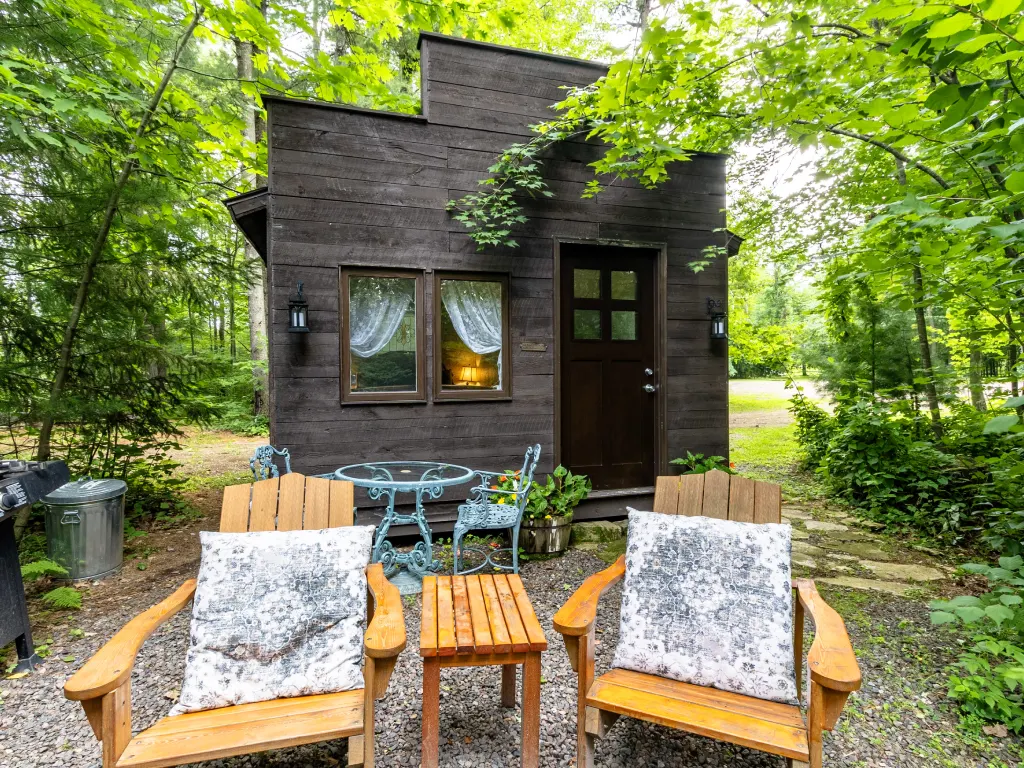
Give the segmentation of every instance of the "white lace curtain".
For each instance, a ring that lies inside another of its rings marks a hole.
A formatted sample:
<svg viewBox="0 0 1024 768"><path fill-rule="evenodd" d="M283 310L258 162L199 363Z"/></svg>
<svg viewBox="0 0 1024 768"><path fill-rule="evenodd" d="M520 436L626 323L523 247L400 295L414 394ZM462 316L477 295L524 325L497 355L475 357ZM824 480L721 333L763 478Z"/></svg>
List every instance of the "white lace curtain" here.
<svg viewBox="0 0 1024 768"><path fill-rule="evenodd" d="M397 278L351 277L349 287L349 347L352 353L362 358L372 357L385 347L395 334L409 308L415 301L415 281L411 279Z"/></svg>
<svg viewBox="0 0 1024 768"><path fill-rule="evenodd" d="M502 330L501 283L464 280L443 280L441 284L441 297L456 332L465 345L476 354L488 354L502 349ZM502 355L498 355L498 389L502 388Z"/></svg>

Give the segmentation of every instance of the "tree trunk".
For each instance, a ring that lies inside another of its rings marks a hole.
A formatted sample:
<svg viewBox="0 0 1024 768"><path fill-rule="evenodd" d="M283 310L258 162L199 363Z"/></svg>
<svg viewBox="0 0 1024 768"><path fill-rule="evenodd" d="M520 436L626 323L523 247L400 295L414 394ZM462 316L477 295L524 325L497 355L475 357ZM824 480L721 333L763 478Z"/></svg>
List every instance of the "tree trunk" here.
<svg viewBox="0 0 1024 768"><path fill-rule="evenodd" d="M254 364L254 414L267 416L269 412L267 283L266 268L261 257L247 241L245 247L245 260L250 269L250 279L248 293L250 352L251 359ZM251 81L254 75L253 64L254 46L249 42L236 40L237 73L240 80ZM245 137L257 145L262 139L266 126L254 106L245 112ZM266 181L261 177L250 173L243 167L243 177L250 179L255 187ZM261 3L261 13L266 16L266 7Z"/></svg>
<svg viewBox="0 0 1024 768"><path fill-rule="evenodd" d="M941 439L943 432L930 346L929 342L925 311L923 304L924 294L923 276L919 264L915 262L913 266L913 276L915 299L915 305L914 309L921 357L921 366L923 370L925 379L925 390L931 415L932 429L936 439Z"/></svg>
<svg viewBox="0 0 1024 768"><path fill-rule="evenodd" d="M134 139L128 149L118 175L109 194L104 214L88 255L68 321L65 328L54 378L46 411L42 419L37 450L37 460L44 461L50 458L52 434L56 414L70 371L73 348L98 262L106 244L121 195L136 165L135 155L138 139L145 134L179 65L180 58L202 17L202 11L198 9L178 41L171 59L138 124ZM19 539L28 521L31 507L26 507L18 513L15 523L15 537Z"/></svg>
<svg viewBox="0 0 1024 768"><path fill-rule="evenodd" d="M984 359L982 350L979 341L979 332L973 328L970 335L970 352L968 376L970 393L972 404L978 411L987 411L987 406L984 387L983 374Z"/></svg>

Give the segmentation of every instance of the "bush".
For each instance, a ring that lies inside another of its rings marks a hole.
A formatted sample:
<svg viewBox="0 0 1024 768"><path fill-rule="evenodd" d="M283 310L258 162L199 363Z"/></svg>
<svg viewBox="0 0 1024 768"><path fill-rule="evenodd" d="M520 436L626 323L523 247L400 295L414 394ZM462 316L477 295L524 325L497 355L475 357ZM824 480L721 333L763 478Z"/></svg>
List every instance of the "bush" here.
<svg viewBox="0 0 1024 768"><path fill-rule="evenodd" d="M684 475L697 474L702 474L715 469L731 474L735 474L734 463L727 461L725 457L719 456L706 456L700 453L694 454L688 451L686 457L671 460L670 464L685 468L680 473Z"/></svg>
<svg viewBox="0 0 1024 768"><path fill-rule="evenodd" d="M944 421L944 438L937 442L922 438L932 434L926 418L918 413L910 401L857 398L841 400L833 417L797 394L790 408L796 419L797 436L808 467L815 469L825 480L831 492L843 498L871 518L890 525L915 528L925 534L959 542L980 538L1004 554L1017 554L1024 525L1024 510L1019 509L1024 485L1024 465L1020 448L1003 437L986 431L987 417L968 406L953 406L951 415Z"/></svg>
<svg viewBox="0 0 1024 768"><path fill-rule="evenodd" d="M980 596L962 596L949 600L933 601L932 623L958 625L973 632L974 645L960 656L948 683L949 696L958 701L965 711L987 720L999 721L1015 732L1024 731L1024 649L1021 641L1024 625L1024 557L999 557L998 566L971 564L963 566L964 570L987 577L991 591Z"/></svg>
<svg viewBox="0 0 1024 768"><path fill-rule="evenodd" d="M826 452L835 428L835 419L822 409L809 400L806 396L799 392L791 398L789 410L795 417L797 439L801 446L804 454L803 461L805 468L816 468Z"/></svg>

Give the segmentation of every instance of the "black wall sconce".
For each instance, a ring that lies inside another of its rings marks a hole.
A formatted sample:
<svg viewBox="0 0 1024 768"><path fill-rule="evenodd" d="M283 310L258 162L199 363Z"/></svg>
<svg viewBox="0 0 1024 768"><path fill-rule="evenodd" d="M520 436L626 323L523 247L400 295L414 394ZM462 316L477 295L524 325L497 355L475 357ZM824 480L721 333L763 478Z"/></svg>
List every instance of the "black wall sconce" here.
<svg viewBox="0 0 1024 768"><path fill-rule="evenodd" d="M288 331L291 333L309 333L310 331L307 322L307 317L308 303L305 299L303 293L303 282L299 281L297 285L297 294L289 299L289 324Z"/></svg>
<svg viewBox="0 0 1024 768"><path fill-rule="evenodd" d="M727 339L727 324L726 319L727 315L723 306L723 300L717 300L707 297L707 312L711 319L711 339Z"/></svg>

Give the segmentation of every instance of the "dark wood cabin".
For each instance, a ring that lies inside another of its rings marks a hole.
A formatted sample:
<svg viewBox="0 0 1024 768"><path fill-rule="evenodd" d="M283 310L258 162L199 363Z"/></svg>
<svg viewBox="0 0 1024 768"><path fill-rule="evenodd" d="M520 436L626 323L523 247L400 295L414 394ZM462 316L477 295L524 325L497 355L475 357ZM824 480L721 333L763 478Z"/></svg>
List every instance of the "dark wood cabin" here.
<svg viewBox="0 0 1024 768"><path fill-rule="evenodd" d="M601 64L424 33L421 37L422 115L407 115L266 96L269 161L268 187L226 201L237 224L268 263L271 441L290 450L295 471L320 474L354 462L391 459L444 460L478 469L517 469L528 444L542 444L541 478L560 462L593 478L594 498L578 510L577 518L622 516L627 504L649 504L656 475L669 473L668 461L689 451L728 456L727 342L711 338L708 299L726 300L728 259L720 257L699 274L687 266L709 246L734 247L725 227L725 156L698 154L672 168L670 181L655 191L619 180L594 199L580 199L600 147L580 141L567 141L550 150L543 172L555 197L528 203L529 221L515 233L518 247L480 251L446 209L447 202L474 190L503 149L532 135L529 126L551 116L566 87L588 85L607 71ZM288 333L288 303L302 280L310 333ZM450 529L455 506L441 502L431 516L435 530Z"/></svg>

